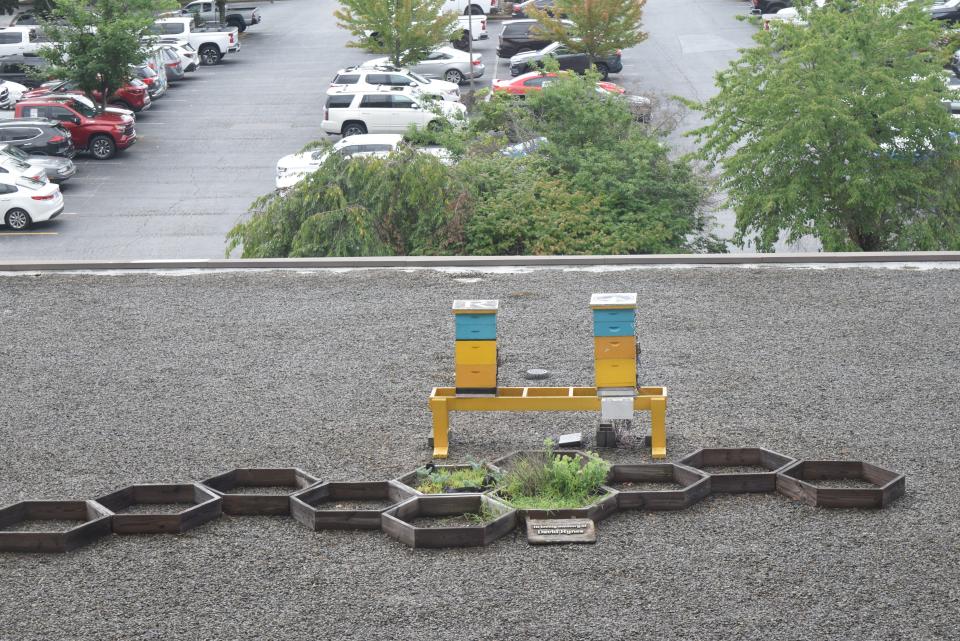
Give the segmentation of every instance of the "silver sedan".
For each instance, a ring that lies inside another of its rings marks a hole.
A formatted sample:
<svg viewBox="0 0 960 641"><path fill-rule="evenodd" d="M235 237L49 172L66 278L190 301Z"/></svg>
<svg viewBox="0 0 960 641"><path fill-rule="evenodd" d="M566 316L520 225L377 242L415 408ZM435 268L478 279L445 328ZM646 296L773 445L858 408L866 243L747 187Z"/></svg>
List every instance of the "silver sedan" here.
<svg viewBox="0 0 960 641"><path fill-rule="evenodd" d="M441 79L445 81L460 84L471 78L479 78L483 76L485 70L481 54L474 53L471 65L470 54L451 47L441 47L431 52L424 60L407 66L412 71L431 79ZM388 58L380 58L364 63L364 66L373 65L384 65L389 64Z"/></svg>

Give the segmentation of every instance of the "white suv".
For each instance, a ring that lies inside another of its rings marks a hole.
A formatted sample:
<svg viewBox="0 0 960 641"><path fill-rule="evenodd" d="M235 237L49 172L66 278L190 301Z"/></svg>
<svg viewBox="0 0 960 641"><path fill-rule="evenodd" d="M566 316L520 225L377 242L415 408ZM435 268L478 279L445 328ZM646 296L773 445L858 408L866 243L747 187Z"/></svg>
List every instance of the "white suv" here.
<svg viewBox="0 0 960 641"><path fill-rule="evenodd" d="M466 108L463 104L432 99L412 91L398 91L394 89L383 90L331 93L327 98L322 125L323 132L333 135L351 136L370 133L404 133L410 125L430 128L442 126L445 121L456 125L466 120Z"/></svg>
<svg viewBox="0 0 960 641"><path fill-rule="evenodd" d="M367 67L362 65L342 70L337 73L328 90L328 95L346 90L357 91L371 91L381 87L391 87L415 89L424 94L437 96L449 101L460 101L460 88L457 84L440 80L431 80L411 71L390 66L380 65Z"/></svg>

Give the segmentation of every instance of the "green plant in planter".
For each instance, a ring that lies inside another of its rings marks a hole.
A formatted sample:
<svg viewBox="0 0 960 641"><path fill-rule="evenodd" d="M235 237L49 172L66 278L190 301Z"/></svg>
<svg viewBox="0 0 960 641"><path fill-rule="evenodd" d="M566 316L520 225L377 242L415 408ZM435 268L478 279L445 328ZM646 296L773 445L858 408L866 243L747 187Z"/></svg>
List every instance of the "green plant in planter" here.
<svg viewBox="0 0 960 641"><path fill-rule="evenodd" d="M611 464L593 453L588 452L588 459L583 464L577 457L553 454L553 441L545 440L546 453L543 459L521 458L503 478L499 486L498 495L514 507L525 509L539 509L552 510L584 507L593 503L604 493L601 487L606 481Z"/></svg>
<svg viewBox="0 0 960 641"><path fill-rule="evenodd" d="M480 463L471 462L469 467L464 469L452 470L424 466L416 470L417 478L416 489L425 494L439 494L451 491L460 491L472 489L484 490L496 483L496 474L486 466Z"/></svg>
<svg viewBox="0 0 960 641"><path fill-rule="evenodd" d="M478 512L468 513L464 514L464 517L473 525L484 525L496 519L499 515L492 511L484 504Z"/></svg>

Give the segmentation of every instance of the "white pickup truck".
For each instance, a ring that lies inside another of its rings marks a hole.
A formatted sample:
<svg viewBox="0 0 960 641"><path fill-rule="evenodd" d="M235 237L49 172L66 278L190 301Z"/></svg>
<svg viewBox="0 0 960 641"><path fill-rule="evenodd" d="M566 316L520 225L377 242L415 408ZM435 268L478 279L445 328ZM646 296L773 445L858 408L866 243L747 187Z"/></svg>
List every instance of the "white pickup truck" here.
<svg viewBox="0 0 960 641"><path fill-rule="evenodd" d="M488 38L487 23L487 17L484 15L474 15L470 16L458 16L458 27L451 37L451 42L454 47L465 51L469 49L468 34L472 36L472 40L475 41Z"/></svg>
<svg viewBox="0 0 960 641"><path fill-rule="evenodd" d="M194 18L184 16L157 19L150 29L152 33L162 36L175 36L190 43L198 52L201 64L208 65L216 65L229 52L238 52L241 47L238 28L234 27L221 28L217 27L197 27Z"/></svg>
<svg viewBox="0 0 960 641"><path fill-rule="evenodd" d="M233 4L226 4L224 22L229 26L236 27L241 34L248 27L261 23L262 18L257 7L253 5ZM197 0L184 6L180 14L184 16L194 16L198 15L203 22L217 23L220 21L216 3L209 0Z"/></svg>
<svg viewBox="0 0 960 641"><path fill-rule="evenodd" d="M487 17L483 15L475 15L471 16L457 16L458 24L453 26L450 35L450 42L454 47L463 51L469 50L468 34L471 34L474 41L488 38L487 23ZM378 42L381 42L378 32L374 31L364 31L365 35L371 37Z"/></svg>

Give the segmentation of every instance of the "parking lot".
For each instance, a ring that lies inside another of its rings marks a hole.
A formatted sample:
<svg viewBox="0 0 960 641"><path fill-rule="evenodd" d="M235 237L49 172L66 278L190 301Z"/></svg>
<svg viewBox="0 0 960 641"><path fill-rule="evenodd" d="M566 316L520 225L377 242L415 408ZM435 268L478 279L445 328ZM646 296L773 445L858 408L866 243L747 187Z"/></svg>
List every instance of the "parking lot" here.
<svg viewBox="0 0 960 641"><path fill-rule="evenodd" d="M325 89L337 70L373 56L345 46L350 35L336 25L334 0L281 0L260 5L263 22L244 33L242 51L228 55L218 67L203 67L172 88L137 120L138 144L111 160L100 162L79 156L77 176L63 186L66 213L50 224L38 225L28 232L14 233L0 226L0 260L222 258L225 233L244 215L253 199L273 189L276 160L323 135L320 129ZM748 46L754 27L733 18L748 11L743 0L649 0L645 10L645 29L650 35L647 41L623 53L624 71L610 78L632 92L703 99L713 91L713 74L736 55L736 48ZM492 19L489 26L490 39L474 43L488 68L480 86L488 86L491 78L510 75L505 61L498 61L495 52L500 25ZM681 148L689 149L692 141L676 134L670 139ZM699 121L689 113L682 124L687 130Z"/></svg>

